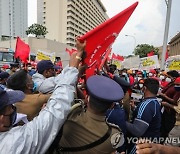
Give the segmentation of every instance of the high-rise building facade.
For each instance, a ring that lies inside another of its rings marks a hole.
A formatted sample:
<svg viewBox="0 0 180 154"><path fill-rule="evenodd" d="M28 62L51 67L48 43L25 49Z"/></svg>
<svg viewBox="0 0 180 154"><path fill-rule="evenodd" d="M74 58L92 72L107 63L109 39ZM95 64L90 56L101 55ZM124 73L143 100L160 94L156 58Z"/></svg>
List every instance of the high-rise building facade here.
<svg viewBox="0 0 180 154"><path fill-rule="evenodd" d="M38 0L37 7L38 8L37 13L37 19L39 24L42 24L47 27L48 32L49 32L46 36L46 38L68 44L69 45L73 47L75 44L75 38L84 34L98 25L104 22L108 17L106 13L106 9L105 8L101 2L101 0L51 0L53 1L47 0Z"/></svg>
<svg viewBox="0 0 180 154"><path fill-rule="evenodd" d="M2 36L13 37L19 36L21 37L25 37L26 35L25 31L27 30L28 24L28 13L27 0L0 0L0 38L4 37Z"/></svg>

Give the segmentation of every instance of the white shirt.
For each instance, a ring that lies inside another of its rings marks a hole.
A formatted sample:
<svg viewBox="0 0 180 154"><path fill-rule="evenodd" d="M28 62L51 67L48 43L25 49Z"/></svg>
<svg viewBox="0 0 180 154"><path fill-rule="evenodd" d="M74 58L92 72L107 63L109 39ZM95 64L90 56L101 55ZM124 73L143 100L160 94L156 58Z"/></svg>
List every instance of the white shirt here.
<svg viewBox="0 0 180 154"><path fill-rule="evenodd" d="M35 83L37 87L36 86L36 90L40 92L45 94L46 93L52 93L53 90L59 80L62 79L62 73L61 73L55 77L53 77L45 78L41 73L40 75L37 71L32 77L33 82Z"/></svg>
<svg viewBox="0 0 180 154"><path fill-rule="evenodd" d="M66 119L71 107L71 102L72 102L74 98L75 86L77 79L78 71L76 68L72 67L66 67L62 72L61 76L57 82L57 84L52 95L48 101L47 106L40 112L38 116L33 119L34 120L22 126L15 127L6 132L1 132L0 135L0 154L41 154L45 153L53 141L56 135Z"/></svg>

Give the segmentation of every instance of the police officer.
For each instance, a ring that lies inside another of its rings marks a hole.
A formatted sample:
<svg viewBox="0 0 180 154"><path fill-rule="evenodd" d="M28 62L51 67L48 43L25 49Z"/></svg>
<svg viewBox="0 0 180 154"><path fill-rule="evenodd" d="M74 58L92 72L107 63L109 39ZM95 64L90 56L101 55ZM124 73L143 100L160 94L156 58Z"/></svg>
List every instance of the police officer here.
<svg viewBox="0 0 180 154"><path fill-rule="evenodd" d="M95 75L90 77L87 81L87 88L89 96L88 97L87 109L85 110L80 106L74 109L70 114L67 120L64 125L63 130L62 136L60 140L58 148L56 149L56 153L75 153L73 152L80 153L89 153L93 154L98 153L110 153L115 151L119 147L123 144L124 140L122 133L119 127L113 127L106 123L105 119L105 115L108 109L112 107L114 103L122 99L124 95L124 93L120 85L111 79L103 76Z"/></svg>

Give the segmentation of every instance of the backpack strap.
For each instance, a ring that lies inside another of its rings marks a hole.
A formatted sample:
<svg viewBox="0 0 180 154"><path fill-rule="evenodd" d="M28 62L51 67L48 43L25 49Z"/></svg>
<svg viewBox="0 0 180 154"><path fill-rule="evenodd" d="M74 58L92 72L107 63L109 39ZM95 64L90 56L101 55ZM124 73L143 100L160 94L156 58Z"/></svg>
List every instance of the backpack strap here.
<svg viewBox="0 0 180 154"><path fill-rule="evenodd" d="M93 148L94 147L99 145L108 139L111 134L112 130L113 129L109 126L108 125L108 130L104 136L97 140L89 144L83 146L77 147L64 147L58 146L58 148L56 150L57 153L66 152L75 152L82 151Z"/></svg>

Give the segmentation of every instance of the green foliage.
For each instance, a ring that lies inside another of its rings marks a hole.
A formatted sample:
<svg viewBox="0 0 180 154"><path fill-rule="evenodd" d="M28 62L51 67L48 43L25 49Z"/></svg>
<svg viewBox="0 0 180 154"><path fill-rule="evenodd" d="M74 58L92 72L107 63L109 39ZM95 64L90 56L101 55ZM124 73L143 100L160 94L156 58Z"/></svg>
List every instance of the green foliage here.
<svg viewBox="0 0 180 154"><path fill-rule="evenodd" d="M141 57L139 58L147 57L147 54L152 51L154 51L154 55L158 55L158 53L159 49L154 47L153 45L145 44L140 44L138 45L137 45L134 51L135 56L136 55L139 55Z"/></svg>
<svg viewBox="0 0 180 154"><path fill-rule="evenodd" d="M34 37L40 37L41 36L45 37L45 36L48 32L46 27L40 24L33 24L29 27L28 28L26 31L26 35L33 34L36 36Z"/></svg>

